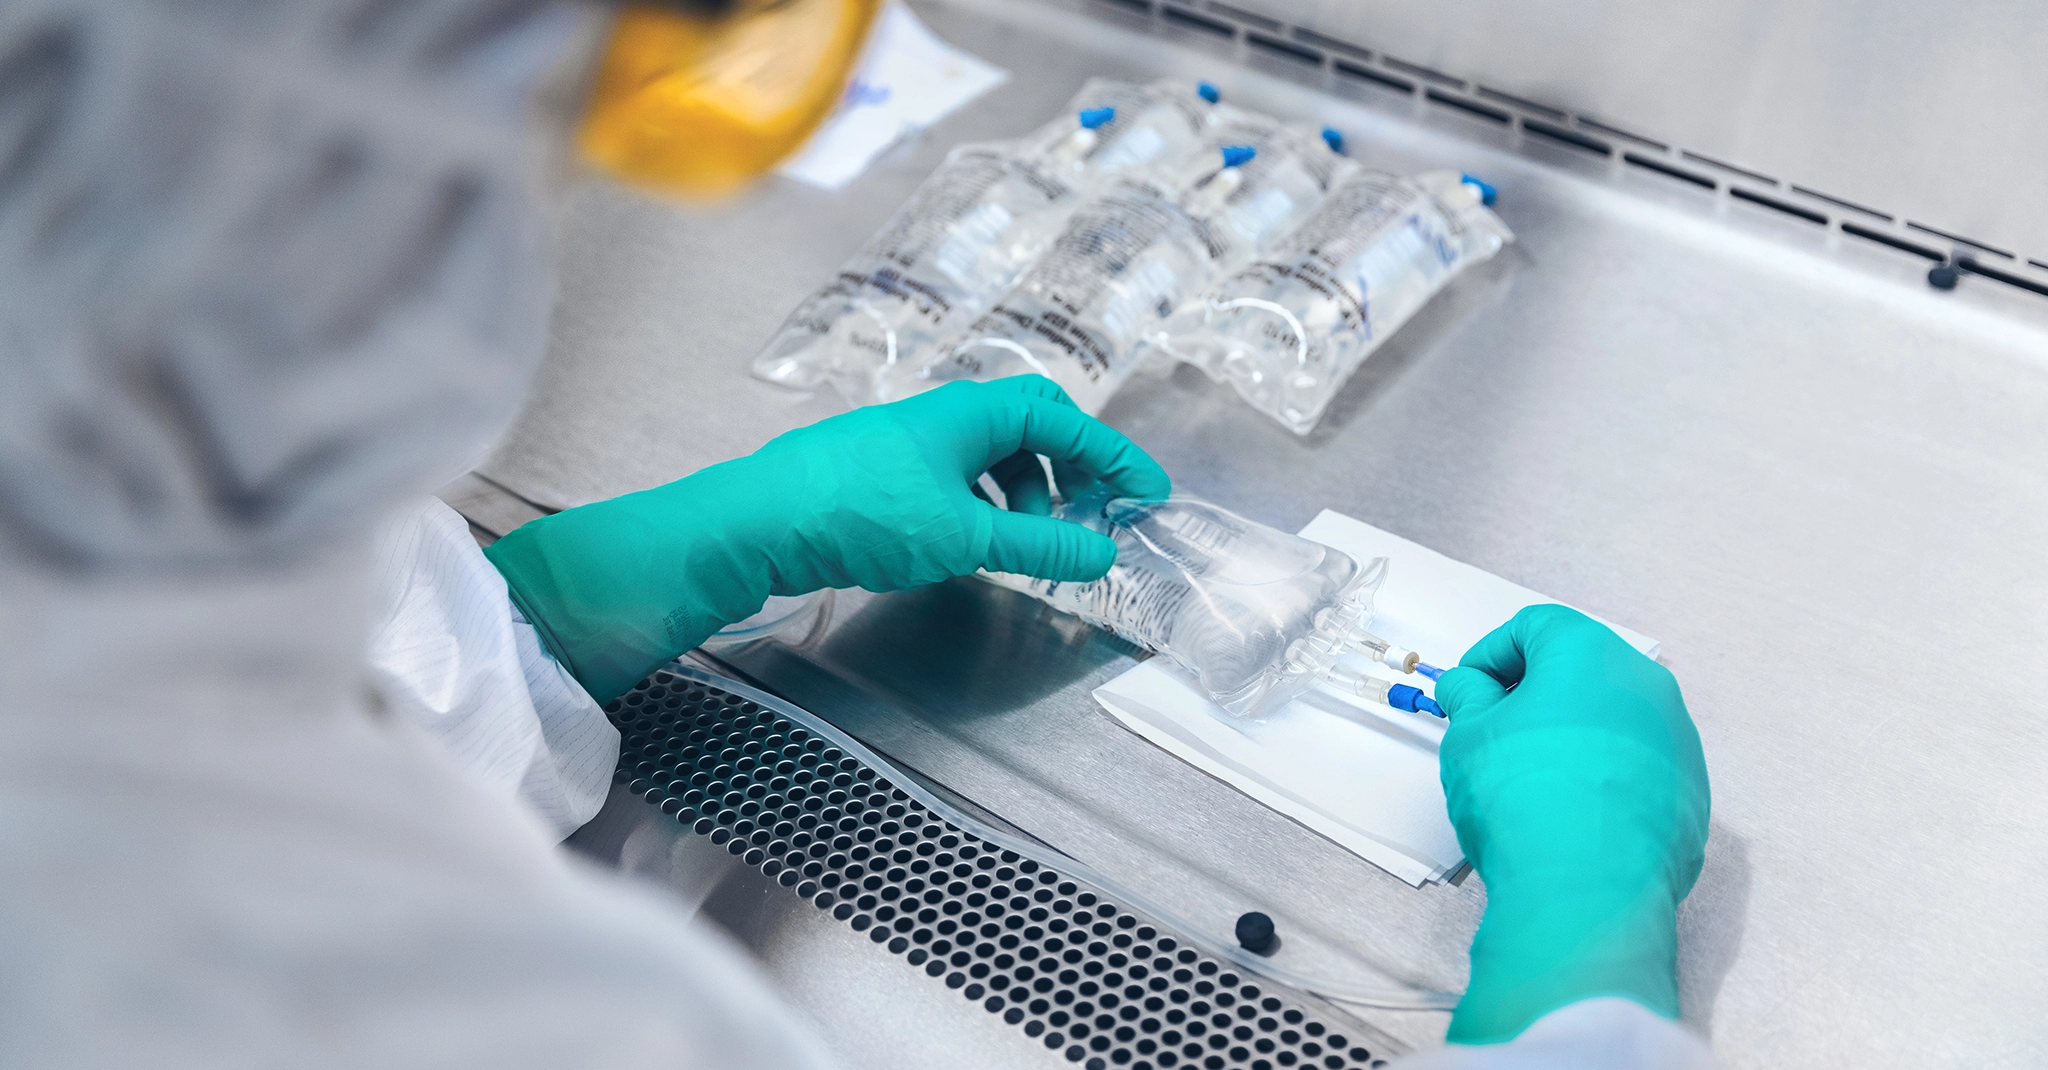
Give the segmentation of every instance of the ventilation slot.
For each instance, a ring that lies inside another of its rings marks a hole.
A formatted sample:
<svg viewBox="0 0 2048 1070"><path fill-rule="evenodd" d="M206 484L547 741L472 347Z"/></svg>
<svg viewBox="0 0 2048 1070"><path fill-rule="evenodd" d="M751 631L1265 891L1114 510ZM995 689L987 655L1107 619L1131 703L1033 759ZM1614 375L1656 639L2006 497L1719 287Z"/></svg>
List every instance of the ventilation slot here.
<svg viewBox="0 0 2048 1070"><path fill-rule="evenodd" d="M1524 118L1522 124L1525 131L1566 144L1603 155L1611 155L1612 149L1607 143L1570 129L1531 119Z"/></svg>
<svg viewBox="0 0 2048 1070"><path fill-rule="evenodd" d="M1362 59L1371 59L1371 53L1363 48L1298 26L1293 32L1294 38L1305 43L1317 46L1329 51L1347 54Z"/></svg>
<svg viewBox="0 0 2048 1070"><path fill-rule="evenodd" d="M1957 266L1965 271L1999 281L2044 296L2048 296L2048 285L2001 270L1982 265L1973 258L1965 256L1957 258Z"/></svg>
<svg viewBox="0 0 2048 1070"><path fill-rule="evenodd" d="M1629 164L1689 183L1708 190L1715 190L1719 184L1714 179L1633 152L1625 152L1622 157Z"/></svg>
<svg viewBox="0 0 2048 1070"><path fill-rule="evenodd" d="M664 669L604 708L622 736L617 779L631 791L854 931L865 933L875 948L960 995L962 1012L992 1014L1085 1070L1350 1070L1385 1066L1371 1051L1069 875L955 827L846 748L857 746L814 718L779 710L692 676Z"/></svg>
<svg viewBox="0 0 2048 1070"><path fill-rule="evenodd" d="M1889 222L1896 221L1894 216L1854 202L1833 196L1811 188L1794 184L1791 188L1800 193L1834 205L1856 211Z"/></svg>
<svg viewBox="0 0 2048 1070"><path fill-rule="evenodd" d="M1161 15L1167 22L1196 31L1223 37L1235 37L1235 28L1224 22L1194 12L1164 4L1160 9Z"/></svg>
<svg viewBox="0 0 2048 1070"><path fill-rule="evenodd" d="M1825 226L1828 222L1828 217L1816 211L1737 187L1730 186L1729 191L1731 197L1771 209L1781 213L1813 223Z"/></svg>
<svg viewBox="0 0 2048 1070"><path fill-rule="evenodd" d="M1771 176L1732 164L1685 149L1681 154L1684 158L1776 187L1778 180Z"/></svg>
<svg viewBox="0 0 2048 1070"><path fill-rule="evenodd" d="M1568 115L1565 111L1535 102L1527 99L1480 85L1477 91L1480 96L1505 103L1552 118L1561 122L1568 119Z"/></svg>
<svg viewBox="0 0 2048 1070"><path fill-rule="evenodd" d="M1248 44L1274 55L1294 61L1319 66L1323 59L1321 54L1304 46L1247 30L1246 39Z"/></svg>
<svg viewBox="0 0 2048 1070"><path fill-rule="evenodd" d="M1149 0L1099 0L1099 2L1106 3L1114 7L1120 8L1126 11L1149 16L1153 9Z"/></svg>
<svg viewBox="0 0 2048 1070"><path fill-rule="evenodd" d="M1595 120L1580 116L1577 122L1581 127L1613 136L1660 151L1668 151L1669 146L1665 143Z"/></svg>
<svg viewBox="0 0 2048 1070"><path fill-rule="evenodd" d="M1890 234L1844 220L1840 225L1843 232L1860 238L1935 261L1943 261L1947 258L1944 253L1903 239Z"/></svg>
<svg viewBox="0 0 2048 1070"><path fill-rule="evenodd" d="M1512 118L1508 112L1471 100L1451 95L1432 88L1425 91L1427 98L1434 102L1462 110L1472 115L1504 125L1510 123Z"/></svg>
<svg viewBox="0 0 2048 1070"><path fill-rule="evenodd" d="M1276 33L1282 30L1282 23L1269 17L1257 14L1211 0L1204 5L1211 10L1248 24Z"/></svg>
<svg viewBox="0 0 2048 1070"><path fill-rule="evenodd" d="M1381 58L1385 65L1431 82L1456 88L1461 90L1465 88L1465 81L1428 67L1397 59L1383 54Z"/></svg>
<svg viewBox="0 0 2048 1070"><path fill-rule="evenodd" d="M1416 88L1415 83L1360 65L1339 59L1334 61L1334 67L1339 74L1369 82L1405 93L1412 94Z"/></svg>
<svg viewBox="0 0 2048 1070"><path fill-rule="evenodd" d="M1955 241L2009 259L2015 258L2012 253L1978 241L1908 220L1906 224L1909 228Z"/></svg>

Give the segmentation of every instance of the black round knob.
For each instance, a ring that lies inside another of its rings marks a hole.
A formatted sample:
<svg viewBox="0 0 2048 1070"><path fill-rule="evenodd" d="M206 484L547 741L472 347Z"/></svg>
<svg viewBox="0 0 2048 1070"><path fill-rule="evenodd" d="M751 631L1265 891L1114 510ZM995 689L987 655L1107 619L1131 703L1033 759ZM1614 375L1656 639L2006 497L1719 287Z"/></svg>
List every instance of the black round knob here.
<svg viewBox="0 0 2048 1070"><path fill-rule="evenodd" d="M1264 954L1274 946L1276 935L1272 918L1261 912L1254 911L1243 914L1236 922L1235 934L1240 946L1256 954Z"/></svg>
<svg viewBox="0 0 2048 1070"><path fill-rule="evenodd" d="M1956 265L1952 263L1943 263L1930 268L1927 275L1927 280L1930 285L1937 289L1946 291L1955 289L1958 283L1960 272Z"/></svg>

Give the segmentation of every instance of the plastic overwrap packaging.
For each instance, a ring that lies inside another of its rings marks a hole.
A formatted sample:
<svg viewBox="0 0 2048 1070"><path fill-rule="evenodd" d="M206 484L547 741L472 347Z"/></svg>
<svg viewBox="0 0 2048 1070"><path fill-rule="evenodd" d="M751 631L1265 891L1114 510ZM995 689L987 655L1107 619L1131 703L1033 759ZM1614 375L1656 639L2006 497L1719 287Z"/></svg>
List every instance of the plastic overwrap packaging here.
<svg viewBox="0 0 2048 1070"><path fill-rule="evenodd" d="M1098 78L1086 84L1060 118L1021 140L961 145L920 185L907 204L828 283L794 310L752 365L758 378L806 390L830 383L853 405L877 401L876 378L900 364L914 366L928 360L938 340L976 318L1046 248L1090 185L1103 178L1177 157L1193 146L1211 108L1191 88L1163 82L1147 86Z"/></svg>
<svg viewBox="0 0 2048 1070"><path fill-rule="evenodd" d="M1085 411L1096 412L1125 380L1170 315L1222 275L1243 266L1313 212L1333 183L1354 166L1331 150L1316 131L1244 112L1230 112L1202 135L1200 146L1170 164L1129 173L1105 184L1075 211L1047 250L998 301L923 366L901 365L882 381L888 397L901 397L952 379L988 380L1033 371L1058 381Z"/></svg>
<svg viewBox="0 0 2048 1070"><path fill-rule="evenodd" d="M1003 574L989 577L1169 658L1188 672L1221 708L1242 717L1273 710L1321 679L1372 624L1373 598L1387 570L1383 557L1361 562L1334 548L1251 521L1217 505L1191 497L1177 496L1162 500L1084 498L1063 508L1062 515L1110 535L1118 545L1117 562L1103 579L1087 583L1057 582Z"/></svg>
<svg viewBox="0 0 2048 1070"><path fill-rule="evenodd" d="M1338 390L1383 341L1467 267L1491 258L1513 238L1509 230L1482 202L1481 188L1453 172L1433 172L1410 178L1366 170L1340 180L1316 212L1266 254L1217 282L1202 298L1180 309L1166 326L1164 348L1234 388L1250 403L1300 435L1311 431Z"/></svg>

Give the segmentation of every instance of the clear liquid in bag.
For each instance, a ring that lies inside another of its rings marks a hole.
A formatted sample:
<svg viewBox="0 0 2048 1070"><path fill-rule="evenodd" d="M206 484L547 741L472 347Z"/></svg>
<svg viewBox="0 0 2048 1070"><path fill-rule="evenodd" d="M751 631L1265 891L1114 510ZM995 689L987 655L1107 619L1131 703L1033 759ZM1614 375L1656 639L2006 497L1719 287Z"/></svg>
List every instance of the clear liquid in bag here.
<svg viewBox="0 0 2048 1070"><path fill-rule="evenodd" d="M1166 83L1146 86L1097 78L1086 85L1060 119L1017 141L960 146L922 183L902 209L830 281L793 311L752 364L756 376L792 388L811 389L829 383L854 405L878 401L876 377L900 364L915 366L928 359L937 341L982 313L1053 240L1084 191L1101 178L1182 154L1195 141L1209 108L1194 93Z"/></svg>
<svg viewBox="0 0 2048 1070"><path fill-rule="evenodd" d="M1125 380L1172 312L1202 292L1219 275L1239 268L1313 212L1334 180L1351 168L1312 131L1240 112L1215 124L1193 151L1170 165L1108 182L1072 213L1051 245L1008 291L924 366L899 364L884 380L883 394L898 398L953 379L985 380L1036 372L1057 381L1084 411L1096 412ZM1250 160L1226 166L1226 150L1252 149Z"/></svg>
<svg viewBox="0 0 2048 1070"><path fill-rule="evenodd" d="M1257 716L1276 708L1327 675L1340 655L1371 627L1374 596L1386 573L1385 558L1360 561L1330 547L1257 523L1201 499L1177 496L1162 500L1085 498L1062 509L1061 515L1111 535L1119 546L1117 562L1103 579L1087 583L1056 582L1011 575L990 575L996 583L1021 591L1167 657L1191 674L1214 701L1234 715Z"/></svg>
<svg viewBox="0 0 2048 1070"><path fill-rule="evenodd" d="M1480 192L1454 172L1431 172L1411 179L1369 170L1341 179L1314 214L1267 253L1213 285L1203 297L1180 309L1163 330L1162 348L1233 387L1251 404L1300 435L1311 431L1336 393L1372 352L1465 268L1493 257L1513 237L1503 222L1482 204Z"/></svg>

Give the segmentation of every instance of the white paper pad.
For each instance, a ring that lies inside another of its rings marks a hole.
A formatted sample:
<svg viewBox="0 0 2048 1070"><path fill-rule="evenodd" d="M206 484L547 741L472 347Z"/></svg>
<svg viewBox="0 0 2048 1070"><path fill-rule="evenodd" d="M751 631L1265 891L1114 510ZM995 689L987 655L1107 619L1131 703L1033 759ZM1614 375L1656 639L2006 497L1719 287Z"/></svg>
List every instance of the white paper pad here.
<svg viewBox="0 0 2048 1070"><path fill-rule="evenodd" d="M1437 749L1444 722L1320 690L1312 691L1262 719L1246 720L1227 715L1165 658L1154 657L1095 690L1095 698L1130 730L1413 885L1440 879L1464 862L1448 819L1438 776ZM1388 557L1389 573L1376 598L1375 633L1439 666L1452 666L1468 647L1526 606L1556 601L1359 521L1325 510L1299 534L1360 558ZM1655 640L1609 623L1624 640L1654 658L1660 649ZM1373 666L1380 674L1434 692L1428 680Z"/></svg>
<svg viewBox="0 0 2048 1070"><path fill-rule="evenodd" d="M779 173L827 189L839 189L863 172L874 158L901 138L931 124L1008 79L1009 73L954 47L937 37L900 3L891 3L882 11L839 112L826 121L799 152L779 168Z"/></svg>

